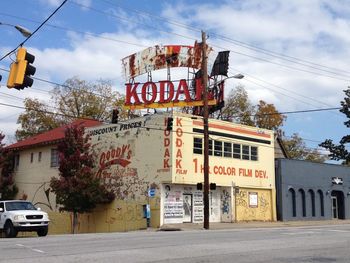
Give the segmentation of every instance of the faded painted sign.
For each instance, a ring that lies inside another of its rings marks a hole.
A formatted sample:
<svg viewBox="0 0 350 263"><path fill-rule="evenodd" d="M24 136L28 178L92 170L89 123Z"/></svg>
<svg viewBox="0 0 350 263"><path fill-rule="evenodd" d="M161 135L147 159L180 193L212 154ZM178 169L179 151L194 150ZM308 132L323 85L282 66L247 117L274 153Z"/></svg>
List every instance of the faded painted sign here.
<svg viewBox="0 0 350 263"><path fill-rule="evenodd" d="M133 54L123 59L122 58L122 62L124 73L126 80L132 79L135 77L155 70L162 69L169 67L186 67L198 69L201 67L202 57L202 50L201 43L195 42L195 46L174 45L170 45L158 46L150 47L142 51ZM212 48L207 48L207 55L212 52Z"/></svg>

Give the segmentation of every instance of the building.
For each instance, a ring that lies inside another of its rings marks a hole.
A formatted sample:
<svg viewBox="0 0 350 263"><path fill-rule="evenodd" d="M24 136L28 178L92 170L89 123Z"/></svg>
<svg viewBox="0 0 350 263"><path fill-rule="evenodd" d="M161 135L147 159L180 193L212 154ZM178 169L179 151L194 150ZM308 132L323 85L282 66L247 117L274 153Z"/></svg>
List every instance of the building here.
<svg viewBox="0 0 350 263"><path fill-rule="evenodd" d="M203 223L203 192L199 189L203 179L203 125L201 117L176 113L164 113L140 117L116 124L102 125L98 122L86 123L86 132L91 138L92 150L96 157L96 174L107 187L115 191L116 199L111 204L98 206L91 214L79 215L78 232L106 232L136 230L147 227L147 220L152 227L158 227L167 224L188 222ZM274 156L275 148L274 135L272 131L211 119L209 123L209 158L210 168L209 181L213 184L210 193L210 222L230 222L258 220L263 221L276 221L276 201ZM71 215L58 212L54 194L50 192L49 185L50 178L58 175L57 143L62 140L65 126L9 146L17 153L15 181L19 189L19 198L26 198L49 212L52 220L50 233L69 233L71 229ZM166 130L168 117L173 118L172 131Z"/></svg>
<svg viewBox="0 0 350 263"><path fill-rule="evenodd" d="M277 200L277 210L278 220L286 221L291 220L318 220L341 219L350 219L350 179L349 175L350 171L349 167L331 164L323 164L304 161L283 159L276 159L276 178Z"/></svg>
<svg viewBox="0 0 350 263"><path fill-rule="evenodd" d="M177 113L171 114L155 114L121 123L91 128L86 131L91 135L94 152L98 153L98 168L97 175L111 188L117 192L117 200L122 200L126 203L131 201L144 202L150 206L151 214L151 226L157 227L164 224L189 222L198 223L203 223L203 191L197 188L197 184L203 182L203 124L201 118ZM210 119L209 124L209 156L210 169L209 181L216 184L216 188L210 191L210 222L229 222L258 220L269 221L276 221L275 202L274 145L274 135L272 131ZM173 118L173 124L172 131L166 130L168 116Z"/></svg>

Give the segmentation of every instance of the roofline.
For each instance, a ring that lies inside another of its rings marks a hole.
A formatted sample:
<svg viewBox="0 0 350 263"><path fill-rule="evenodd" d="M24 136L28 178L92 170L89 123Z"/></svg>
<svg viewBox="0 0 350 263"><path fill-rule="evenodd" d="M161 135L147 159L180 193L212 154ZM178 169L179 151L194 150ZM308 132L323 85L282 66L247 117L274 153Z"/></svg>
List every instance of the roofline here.
<svg viewBox="0 0 350 263"><path fill-rule="evenodd" d="M282 138L276 133L276 139L280 146L284 156L285 156L286 159L290 159L290 157L284 145Z"/></svg>
<svg viewBox="0 0 350 263"><path fill-rule="evenodd" d="M64 140L64 138L60 138L62 139L58 139L49 141L41 142L34 144L27 145L23 146L15 147L11 147L11 145L7 147L5 147L6 149L14 151L24 150L29 148L33 148L37 147L50 145L57 144Z"/></svg>

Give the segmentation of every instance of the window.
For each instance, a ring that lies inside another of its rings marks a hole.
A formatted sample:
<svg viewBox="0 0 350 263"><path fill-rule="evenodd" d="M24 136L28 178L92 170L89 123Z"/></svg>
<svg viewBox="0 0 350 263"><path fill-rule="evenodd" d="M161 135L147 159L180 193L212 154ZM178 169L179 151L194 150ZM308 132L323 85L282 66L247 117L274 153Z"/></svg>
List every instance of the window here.
<svg viewBox="0 0 350 263"><path fill-rule="evenodd" d="M232 144L227 142L224 142L224 157L232 157Z"/></svg>
<svg viewBox="0 0 350 263"><path fill-rule="evenodd" d="M208 149L209 155L213 155L213 140L209 140L209 144Z"/></svg>
<svg viewBox="0 0 350 263"><path fill-rule="evenodd" d="M245 160L249 160L250 158L250 147L247 145L243 145L242 148L242 159Z"/></svg>
<svg viewBox="0 0 350 263"><path fill-rule="evenodd" d="M20 155L18 154L16 154L14 158L14 167L17 171L19 165L20 159Z"/></svg>
<svg viewBox="0 0 350 263"><path fill-rule="evenodd" d="M51 167L58 167L59 165L58 150L56 149L51 149Z"/></svg>
<svg viewBox="0 0 350 263"><path fill-rule="evenodd" d="M42 152L39 152L38 155L38 162L41 162L42 154Z"/></svg>
<svg viewBox="0 0 350 263"><path fill-rule="evenodd" d="M200 154L202 154L203 150L203 146L202 148L203 143L202 138L194 138L194 140L193 153Z"/></svg>
<svg viewBox="0 0 350 263"><path fill-rule="evenodd" d="M240 159L241 159L241 145L239 144L233 144L233 158Z"/></svg>
<svg viewBox="0 0 350 263"><path fill-rule="evenodd" d="M34 153L31 153L30 162L33 163Z"/></svg>
<svg viewBox="0 0 350 263"><path fill-rule="evenodd" d="M215 139L214 144L214 156L222 156L222 142L220 141L216 141Z"/></svg>
<svg viewBox="0 0 350 263"><path fill-rule="evenodd" d="M253 146L251 146L251 160L256 161L258 160L258 148Z"/></svg>

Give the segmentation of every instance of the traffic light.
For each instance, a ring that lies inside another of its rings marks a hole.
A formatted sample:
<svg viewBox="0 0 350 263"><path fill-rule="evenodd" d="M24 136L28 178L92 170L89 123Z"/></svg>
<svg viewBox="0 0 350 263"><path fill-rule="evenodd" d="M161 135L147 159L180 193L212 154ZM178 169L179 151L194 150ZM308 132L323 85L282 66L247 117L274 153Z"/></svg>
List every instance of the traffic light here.
<svg viewBox="0 0 350 263"><path fill-rule="evenodd" d="M118 109L114 109L112 113L112 119L111 123L114 124L118 123L119 112Z"/></svg>
<svg viewBox="0 0 350 263"><path fill-rule="evenodd" d="M172 131L173 125L173 118L172 117L168 117L167 121L167 125L166 130L168 131Z"/></svg>
<svg viewBox="0 0 350 263"><path fill-rule="evenodd" d="M210 190L216 190L216 183L210 183Z"/></svg>
<svg viewBox="0 0 350 263"><path fill-rule="evenodd" d="M7 84L8 88L14 88L19 90L23 89L27 87L31 87L33 83L33 79L30 76L35 74L36 70L35 66L30 65L35 61L35 56L27 52L25 48L21 47L22 48L19 48L17 52L16 61L11 64L10 71Z"/></svg>
<svg viewBox="0 0 350 263"><path fill-rule="evenodd" d="M202 190L203 188L203 184L201 183L197 183L197 190Z"/></svg>

